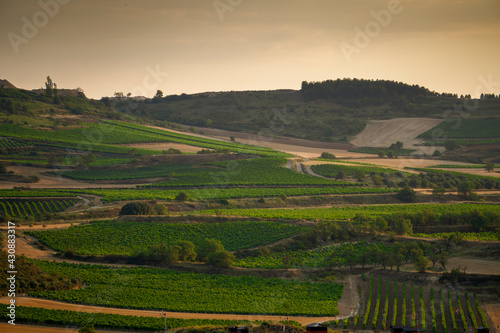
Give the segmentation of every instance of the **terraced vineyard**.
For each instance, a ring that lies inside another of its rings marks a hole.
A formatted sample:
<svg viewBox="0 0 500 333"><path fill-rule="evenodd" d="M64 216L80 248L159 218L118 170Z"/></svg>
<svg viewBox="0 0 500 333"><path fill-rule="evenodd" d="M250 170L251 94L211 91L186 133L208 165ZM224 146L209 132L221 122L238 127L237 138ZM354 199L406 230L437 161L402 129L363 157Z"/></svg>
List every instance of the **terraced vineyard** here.
<svg viewBox="0 0 500 333"><path fill-rule="evenodd" d="M320 268L349 266L349 264L361 262L361 257L364 256L366 265L370 265L374 264L368 259L368 253L376 249L382 252L391 251L392 247L386 245L369 243L363 241L354 243L335 244L310 250L289 251L281 253L277 253L255 257L249 257L235 261L234 265L238 267L251 268L282 269L287 267L292 268Z"/></svg>
<svg viewBox="0 0 500 333"><path fill-rule="evenodd" d="M451 293L445 290L436 290L431 288L413 285L406 283L392 282L387 278L370 276L369 282L365 282L365 289L364 298L366 302L360 315L363 320L348 326L349 329L364 329L372 322L371 329L386 329L392 325L414 325L424 329L428 332L438 333L457 332L488 325L481 310L476 294L472 295L467 293Z"/></svg>
<svg viewBox="0 0 500 333"><path fill-rule="evenodd" d="M395 173L399 173L407 175L412 175L409 173L400 171L387 168L374 167L360 166L351 166L336 164L320 164L318 165L312 165L311 167L314 172L323 176L331 178L335 178L340 171L344 172L346 176L354 176L359 174L363 174L368 177L371 173L383 173L388 174Z"/></svg>
<svg viewBox="0 0 500 333"><path fill-rule="evenodd" d="M24 218L28 216L38 216L44 214L62 212L77 202L73 199L48 199L47 200L41 199L0 199L0 214L15 217Z"/></svg>
<svg viewBox="0 0 500 333"><path fill-rule="evenodd" d="M477 241L497 241L498 239L497 234L493 232L482 232L478 233L468 232L461 232L459 235L460 238L464 240ZM415 237L427 238L442 239L447 239L451 236L456 236L456 233L430 233L425 234L421 233L417 233L410 236Z"/></svg>
<svg viewBox="0 0 500 333"><path fill-rule="evenodd" d="M439 137L454 138L460 139L463 138L498 138L499 136L498 128L500 128L500 118L484 118L472 119L450 118L426 132L425 132L418 136L422 138L430 139L438 133L439 133Z"/></svg>
<svg viewBox="0 0 500 333"><path fill-rule="evenodd" d="M284 195L288 197L297 196L327 195L336 194L360 194L383 193L390 193L395 192L395 189L383 188L361 187L342 187L303 187L289 188L285 187L281 188L256 188L252 187L246 188L217 188L219 187L196 189L187 189L183 190L191 200L228 199L249 198L281 197ZM100 196L103 202L112 202L128 200L173 200L179 194L179 190L169 190L151 189L147 189L95 190L83 190L77 192Z"/></svg>
<svg viewBox="0 0 500 333"><path fill-rule="evenodd" d="M71 249L80 254L95 255L120 254L127 255L148 250L154 245L164 244L171 245L180 240L188 240L199 246L205 238L212 238L220 240L226 250L238 250L263 245L304 232L309 228L278 222L263 222L241 221L217 223L162 223L105 221L103 222L94 222L89 225L74 226L67 229L39 231L32 231L26 232L36 237L43 243L51 248L63 252Z"/></svg>
<svg viewBox="0 0 500 333"><path fill-rule="evenodd" d="M159 331L163 330L166 324L169 329L184 327L199 326L224 326L247 325L252 324L252 322L241 320L219 320L197 319L159 318L153 317L142 317L126 315L81 312L64 310L55 310L49 309L18 306L16 309L16 323L55 325L62 325L67 327L69 322L82 327L86 325L94 325L94 327L104 329L119 329L147 331ZM6 307L1 307L0 312L0 316L4 317L8 314Z"/></svg>
<svg viewBox="0 0 500 333"><path fill-rule="evenodd" d="M71 191L63 190L39 189L0 189L0 198L26 197L74 197L77 195Z"/></svg>
<svg viewBox="0 0 500 333"><path fill-rule="evenodd" d="M31 129L16 125L10 124L0 124L0 135L5 136L23 139L31 139L34 146L44 146L58 148L76 152L95 152L115 154L127 154L133 149L128 147L106 144L101 137L102 133L98 131L94 132L90 131L86 132L85 128L81 129L61 130L52 130L48 131ZM150 155L161 154L161 151L148 149L136 148L134 154L141 155Z"/></svg>
<svg viewBox="0 0 500 333"><path fill-rule="evenodd" d="M142 126L137 124L114 121L103 121L103 123L118 126L116 127L122 128L123 135L115 136L116 140L122 140L120 143L129 143L122 141L124 140L137 142L135 138L135 134L139 136L143 135L154 138L159 141L164 141L180 143L199 147L215 149L215 150L226 149L239 153L254 154L262 156L289 156L289 154L278 152L270 148L240 144L217 140L187 135L166 130Z"/></svg>
<svg viewBox="0 0 500 333"><path fill-rule="evenodd" d="M293 209L225 209L217 211L218 214L228 216L244 216L267 219L281 219L279 220L293 219L316 220L316 219L333 220L349 220L353 218L358 214L364 214L369 217L373 218L379 215L384 215L400 213L414 213L424 211L429 211L437 214L452 213L469 212L477 210L483 212L500 212L500 205L490 204L476 204L465 203L461 204L409 204L347 207L317 208ZM197 212L197 214L205 214L212 215L216 213L215 210L206 210Z"/></svg>
<svg viewBox="0 0 500 333"><path fill-rule="evenodd" d="M141 268L125 268L115 269L103 266L65 264L36 261L37 266L47 273L56 272L70 278L78 276L89 286L83 289L67 291L48 291L36 293L33 296L81 304L127 308L189 312L251 314L265 314L327 316L338 314L337 301L342 295L343 285L332 283L314 283L272 278L268 279L245 276L210 275L193 273L184 273L163 269Z"/></svg>
<svg viewBox="0 0 500 333"><path fill-rule="evenodd" d="M8 149L11 148L16 148L28 146L28 143L24 142L26 141L17 140L9 138L4 137L0 137L0 148Z"/></svg>
<svg viewBox="0 0 500 333"><path fill-rule="evenodd" d="M165 164L144 167L106 170L77 170L58 173L63 176L83 180L106 180L135 179L157 177L168 177L168 180L148 186L149 187L194 187L243 185L247 186L256 185L266 186L271 185L302 185L359 186L364 184L355 184L346 182L334 181L298 173L281 166L287 162L282 158L254 158L249 159L225 162L218 162L195 165L185 164L177 164L173 165Z"/></svg>

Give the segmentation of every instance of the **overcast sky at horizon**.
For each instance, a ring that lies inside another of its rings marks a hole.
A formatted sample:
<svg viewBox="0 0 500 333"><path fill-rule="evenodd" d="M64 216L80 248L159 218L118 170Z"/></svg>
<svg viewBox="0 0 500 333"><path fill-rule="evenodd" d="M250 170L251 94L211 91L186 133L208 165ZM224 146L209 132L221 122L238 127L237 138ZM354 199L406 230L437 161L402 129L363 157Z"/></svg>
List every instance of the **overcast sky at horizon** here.
<svg viewBox="0 0 500 333"><path fill-rule="evenodd" d="M68 0L14 1L0 0L0 79L6 79L19 88L34 89L42 87L48 74L62 88L82 88L88 97L99 98L121 92L152 97L158 88L166 94L194 93L208 91L290 89L300 89L300 82L342 78L388 79L425 86L431 90L461 94L500 93L500 1L496 0L402 0L396 5L397 0L310 0L306 1L292 0L106 0ZM499 83L488 86L481 83L480 77Z"/></svg>

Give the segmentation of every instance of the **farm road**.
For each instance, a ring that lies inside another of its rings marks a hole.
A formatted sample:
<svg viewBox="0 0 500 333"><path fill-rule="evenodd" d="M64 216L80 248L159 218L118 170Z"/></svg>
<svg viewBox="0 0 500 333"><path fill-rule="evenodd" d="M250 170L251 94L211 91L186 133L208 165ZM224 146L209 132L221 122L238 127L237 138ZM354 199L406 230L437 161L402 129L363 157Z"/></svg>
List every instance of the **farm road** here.
<svg viewBox="0 0 500 333"><path fill-rule="evenodd" d="M16 303L18 306L37 307L48 309L64 310L84 312L95 313L103 313L125 315L151 317L162 317L162 314L166 314L168 318L191 319L212 319L235 320L264 321L279 321L286 320L286 316L258 315L223 314L195 313L169 312L165 312L144 310L136 310L117 308L103 307L83 305L69 303L28 297L16 297ZM334 320L336 317L311 317L289 316L289 320L296 321L304 325L315 322ZM0 304L7 304L11 300L7 297L1 297Z"/></svg>

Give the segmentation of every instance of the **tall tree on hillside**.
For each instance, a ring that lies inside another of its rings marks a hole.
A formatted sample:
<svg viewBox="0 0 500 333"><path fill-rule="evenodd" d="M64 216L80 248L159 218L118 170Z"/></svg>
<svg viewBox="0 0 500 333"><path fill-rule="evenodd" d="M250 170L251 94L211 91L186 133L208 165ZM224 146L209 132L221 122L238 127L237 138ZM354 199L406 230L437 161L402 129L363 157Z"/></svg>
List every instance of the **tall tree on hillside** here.
<svg viewBox="0 0 500 333"><path fill-rule="evenodd" d="M45 84L46 90L45 88L45 92L48 97L52 97L57 95L57 86L52 80L50 77L51 76L47 76Z"/></svg>
<svg viewBox="0 0 500 333"><path fill-rule="evenodd" d="M487 171L488 172L494 172L495 167L495 163L491 162L488 162L485 167L485 168Z"/></svg>

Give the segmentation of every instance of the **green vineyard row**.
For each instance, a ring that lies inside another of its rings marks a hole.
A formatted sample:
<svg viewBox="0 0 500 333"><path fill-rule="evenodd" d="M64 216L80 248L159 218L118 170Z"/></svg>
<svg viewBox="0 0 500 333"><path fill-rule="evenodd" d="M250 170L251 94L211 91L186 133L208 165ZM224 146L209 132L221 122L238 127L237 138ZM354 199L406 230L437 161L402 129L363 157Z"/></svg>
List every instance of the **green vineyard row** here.
<svg viewBox="0 0 500 333"><path fill-rule="evenodd" d="M78 276L88 286L83 289L59 291L45 291L31 294L32 296L87 305L167 311L216 313L296 315L321 316L333 316L338 314L337 301L342 296L343 284L317 282L313 283L275 278L261 278L246 276L211 275L196 273L187 273L164 269L142 268L116 268L94 265L80 265L39 261L35 264L46 273L56 272L61 275L70 278Z"/></svg>
<svg viewBox="0 0 500 333"><path fill-rule="evenodd" d="M76 201L70 199L54 200L28 200L19 199L15 201L0 200L0 214L4 215L8 215L12 217L18 217L22 218L28 216L38 216L42 214L53 213L57 213L65 210L69 207L73 205Z"/></svg>

